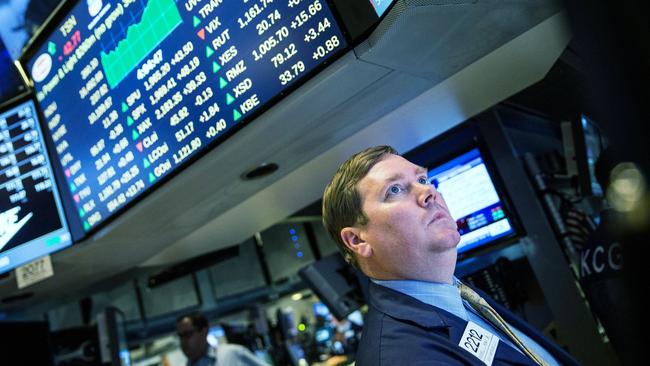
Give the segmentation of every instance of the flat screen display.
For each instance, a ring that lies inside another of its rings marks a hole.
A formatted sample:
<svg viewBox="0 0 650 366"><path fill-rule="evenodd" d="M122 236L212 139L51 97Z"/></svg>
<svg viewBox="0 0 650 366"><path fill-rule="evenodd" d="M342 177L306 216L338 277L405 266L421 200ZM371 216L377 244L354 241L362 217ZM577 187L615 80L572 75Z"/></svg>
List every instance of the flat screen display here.
<svg viewBox="0 0 650 366"><path fill-rule="evenodd" d="M261 232L262 243L262 251L269 270L272 282L276 282L287 279L294 276L298 276L298 271L305 266L314 261L314 255L311 249L308 237L302 224L299 223L295 224L277 224Z"/></svg>
<svg viewBox="0 0 650 366"><path fill-rule="evenodd" d="M216 298L224 298L266 286L266 282L258 255L257 255L255 239L250 239L239 245L239 255L216 264L211 267L209 271L212 280L214 292Z"/></svg>
<svg viewBox="0 0 650 366"><path fill-rule="evenodd" d="M31 77L61 164L85 231L91 230L217 140L233 127L246 121L287 89L348 45L325 0L88 0L78 2L24 63Z"/></svg>
<svg viewBox="0 0 650 366"><path fill-rule="evenodd" d="M67 225L50 162L43 141L43 135L39 125L34 102L28 99L0 111L0 274L40 257L71 245L72 241Z"/></svg>
<svg viewBox="0 0 650 366"><path fill-rule="evenodd" d="M431 168L428 174L430 181L443 196L452 216L456 221L461 238L457 248L459 254L485 245L501 238L515 234L509 217L504 209L502 200L497 191L492 178L478 147L459 155L438 166Z"/></svg>

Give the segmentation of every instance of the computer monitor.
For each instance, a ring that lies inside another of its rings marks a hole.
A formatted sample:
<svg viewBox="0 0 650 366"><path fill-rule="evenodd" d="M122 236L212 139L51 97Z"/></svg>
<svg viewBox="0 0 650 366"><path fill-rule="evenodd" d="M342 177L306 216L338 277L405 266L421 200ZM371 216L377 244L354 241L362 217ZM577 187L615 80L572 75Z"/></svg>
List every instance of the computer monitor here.
<svg viewBox="0 0 650 366"><path fill-rule="evenodd" d="M300 344L291 342L287 342L285 345L285 349L289 357L290 362L290 366L305 366L309 364L306 360L306 354L303 348Z"/></svg>
<svg viewBox="0 0 650 366"><path fill-rule="evenodd" d="M241 345L251 350L255 344L255 341L251 330L247 324L239 323L231 323L223 322L219 324L223 331L226 339L228 343Z"/></svg>
<svg viewBox="0 0 650 366"><path fill-rule="evenodd" d="M37 98L56 148L57 158L65 173L66 187L74 201L85 232L93 231L174 174L271 106L346 49L347 42L327 1L206 1L142 0L116 1L89 0L64 2L51 21L27 48L21 60L26 73L32 79Z"/></svg>
<svg viewBox="0 0 650 366"><path fill-rule="evenodd" d="M131 359L128 347L125 325L125 316L123 312L114 307L109 307L97 316L97 328L100 352L102 364L108 364L111 366L131 366Z"/></svg>
<svg viewBox="0 0 650 366"><path fill-rule="evenodd" d="M335 318L340 320L345 319L347 315L360 308L365 302L368 279L360 272L352 268L343 258L338 252L306 266L299 271L299 274L302 279L326 306Z"/></svg>
<svg viewBox="0 0 650 366"><path fill-rule="evenodd" d="M24 95L0 107L0 273L6 272L40 257L65 248L72 244L72 239L65 216L62 201L57 188L57 184L47 151L34 102L29 95Z"/></svg>
<svg viewBox="0 0 650 366"><path fill-rule="evenodd" d="M309 238L302 223L281 223L273 226L265 230L260 233L263 244L262 251L267 265L272 282L282 281L298 275L298 271L306 265L314 261L315 257L311 249Z"/></svg>
<svg viewBox="0 0 650 366"><path fill-rule="evenodd" d="M259 257L257 253L256 243L254 239L248 239L238 246L238 254L233 257L217 263L210 267L208 272L210 275L215 297L221 299L241 294L245 292L264 287L267 285Z"/></svg>
<svg viewBox="0 0 650 366"><path fill-rule="evenodd" d="M78 366L97 365L101 364L98 334L96 325L81 325L79 326L71 326L51 332L50 335L52 345L54 361L54 365L61 366Z"/></svg>
<svg viewBox="0 0 650 366"><path fill-rule="evenodd" d="M333 330L329 327L325 326L315 330L314 335L314 339L317 344L324 344L331 340L333 337Z"/></svg>
<svg viewBox="0 0 650 366"><path fill-rule="evenodd" d="M283 341L288 342L295 340L298 334L298 330L297 329L293 311L291 308L284 308L278 307L276 310L276 325L280 332Z"/></svg>
<svg viewBox="0 0 650 366"><path fill-rule="evenodd" d="M513 226L511 216L504 204L504 199L497 189L494 175L490 170L481 151L477 146L467 151L462 152L439 164L429 167L428 176L430 181L443 196L452 216L456 221L461 238L457 248L459 254L463 254L517 235Z"/></svg>
<svg viewBox="0 0 650 366"><path fill-rule="evenodd" d="M321 316L319 317L324 317L329 316L330 312L326 305L322 303L318 302L319 303L314 303L312 306L313 315L316 317Z"/></svg>

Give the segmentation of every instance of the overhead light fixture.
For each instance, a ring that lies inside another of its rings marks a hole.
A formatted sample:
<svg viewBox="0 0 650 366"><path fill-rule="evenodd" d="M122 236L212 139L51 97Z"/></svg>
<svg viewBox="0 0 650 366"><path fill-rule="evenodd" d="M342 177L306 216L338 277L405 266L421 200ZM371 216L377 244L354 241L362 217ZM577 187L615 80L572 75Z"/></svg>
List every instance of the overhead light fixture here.
<svg viewBox="0 0 650 366"><path fill-rule="evenodd" d="M263 163L258 166L248 170L244 172L240 177L244 180L251 180L263 177L271 174L278 170L279 166L274 163Z"/></svg>
<svg viewBox="0 0 650 366"><path fill-rule="evenodd" d="M611 183L606 193L608 201L618 212L631 212L637 209L642 202L647 188L647 184L643 175L639 168L634 163L628 162L623 162L614 167L610 174L610 179Z"/></svg>

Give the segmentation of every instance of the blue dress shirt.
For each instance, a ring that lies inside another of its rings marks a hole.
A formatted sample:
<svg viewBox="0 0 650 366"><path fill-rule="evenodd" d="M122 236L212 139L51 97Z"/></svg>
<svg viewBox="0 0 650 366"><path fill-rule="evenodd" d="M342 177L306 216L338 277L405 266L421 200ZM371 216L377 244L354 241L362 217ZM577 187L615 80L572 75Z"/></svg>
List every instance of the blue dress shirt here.
<svg viewBox="0 0 650 366"><path fill-rule="evenodd" d="M520 352L522 351L512 343L507 335L498 330L487 321L472 308L469 303L461 298L460 291L458 287L459 280L454 277L454 284L437 283L413 280L371 280L376 283L412 297L426 304L440 308L466 321L471 321L477 324L483 328L498 336L500 340ZM526 346L534 352L551 366L558 366L560 365L554 357L536 342L514 327L509 325L512 330L523 342Z"/></svg>

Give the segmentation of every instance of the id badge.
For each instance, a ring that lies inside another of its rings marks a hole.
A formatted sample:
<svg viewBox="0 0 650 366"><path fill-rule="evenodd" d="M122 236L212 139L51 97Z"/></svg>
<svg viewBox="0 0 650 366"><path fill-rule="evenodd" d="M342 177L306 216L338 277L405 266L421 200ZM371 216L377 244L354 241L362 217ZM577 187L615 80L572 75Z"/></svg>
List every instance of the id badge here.
<svg viewBox="0 0 650 366"><path fill-rule="evenodd" d="M487 330L481 327L476 323L469 321L466 327L459 343L460 347L466 350L479 359L488 366L492 365L496 352L499 341L498 337Z"/></svg>

